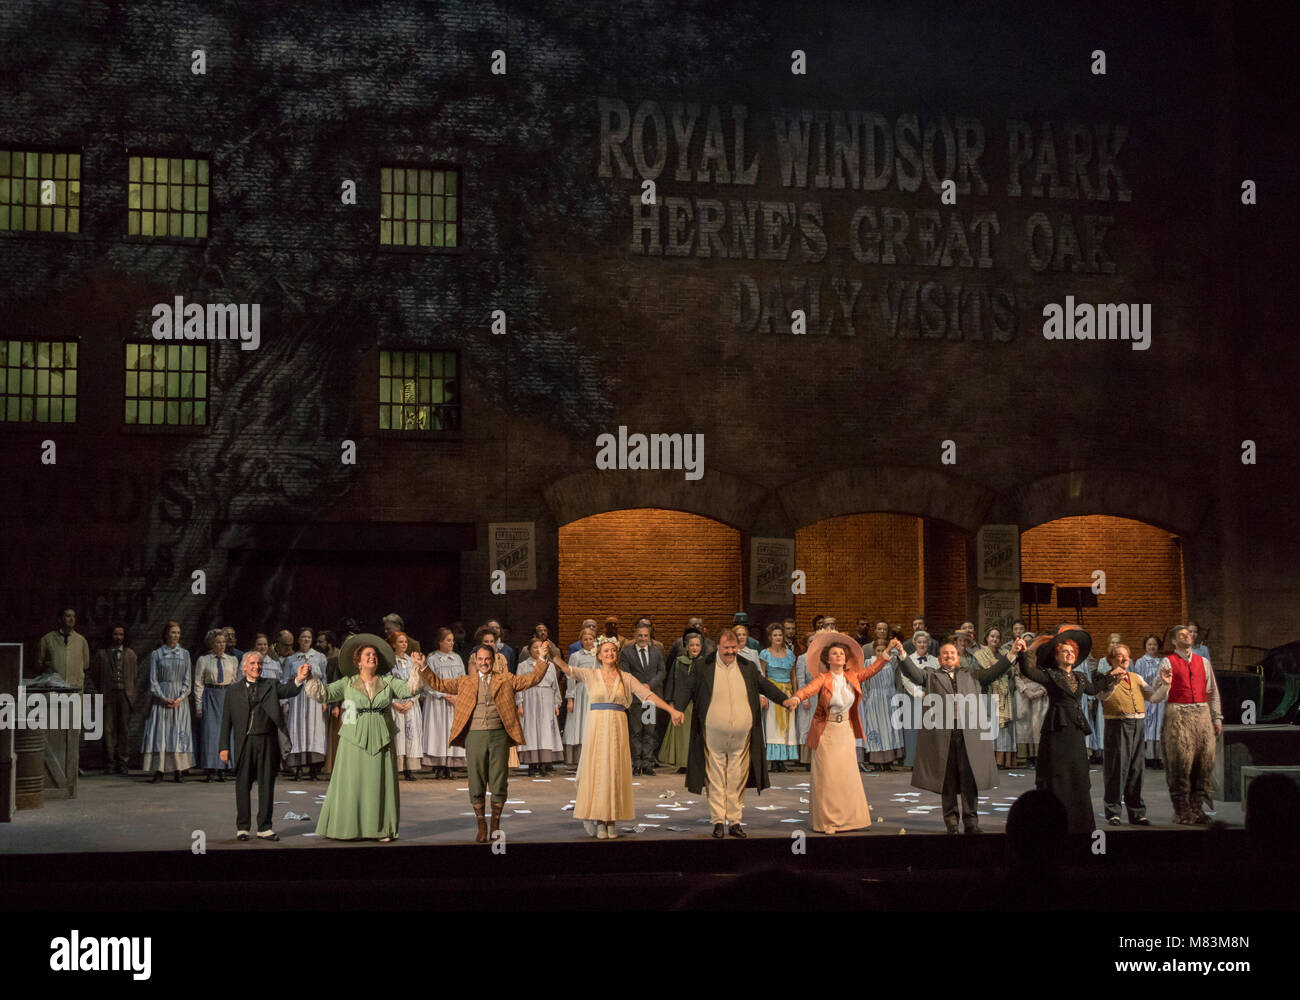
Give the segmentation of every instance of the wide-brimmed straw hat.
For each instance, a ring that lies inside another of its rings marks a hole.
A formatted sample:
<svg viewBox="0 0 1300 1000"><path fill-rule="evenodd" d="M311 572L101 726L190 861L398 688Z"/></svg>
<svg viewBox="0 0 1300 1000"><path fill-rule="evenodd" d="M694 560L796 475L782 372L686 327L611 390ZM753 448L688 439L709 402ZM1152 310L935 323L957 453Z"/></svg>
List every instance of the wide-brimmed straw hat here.
<svg viewBox="0 0 1300 1000"><path fill-rule="evenodd" d="M1036 649L1036 662L1039 669L1046 669L1055 665L1055 648L1068 640L1074 641L1078 648L1078 654L1075 665L1081 665L1091 652L1092 640L1090 634L1077 626L1066 623L1060 625L1055 633L1039 637L1032 648Z"/></svg>
<svg viewBox="0 0 1300 1000"><path fill-rule="evenodd" d="M841 632L829 631L818 631L810 641L805 656L810 671L820 672L825 669L821 661L822 652L826 647L835 643L840 643L846 646L848 650L846 669L863 668L865 664L865 656L861 645L853 638Z"/></svg>
<svg viewBox="0 0 1300 1000"><path fill-rule="evenodd" d="M340 676L355 676L359 671L353 659L357 650L366 646L374 646L379 660L377 673L384 674L391 672L395 665L396 654L386 640L372 633L361 633L347 638L341 647L338 660Z"/></svg>

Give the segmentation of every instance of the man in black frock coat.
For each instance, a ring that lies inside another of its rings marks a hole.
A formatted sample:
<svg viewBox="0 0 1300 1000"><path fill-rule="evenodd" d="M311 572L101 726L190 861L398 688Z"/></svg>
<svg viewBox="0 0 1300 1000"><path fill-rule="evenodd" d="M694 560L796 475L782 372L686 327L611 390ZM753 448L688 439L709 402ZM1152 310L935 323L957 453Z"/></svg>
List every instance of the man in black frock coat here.
<svg viewBox="0 0 1300 1000"><path fill-rule="evenodd" d="M683 674L674 693L673 706L680 711L695 702L685 787L699 795L707 785L710 813L714 824L713 837L722 839L725 823L734 837L745 838L741 825L744 789L750 786L760 791L769 786L765 743L759 694L783 704L789 696L760 673L751 659L738 656L739 644L737 633L727 628L719 637L717 650L699 660L690 674Z"/></svg>
<svg viewBox="0 0 1300 1000"><path fill-rule="evenodd" d="M233 741L234 767L236 774L237 840L248 841L251 814L250 787L255 779L258 785L258 839L279 841L272 829L275 778L280 765L280 746L277 732L288 732L280 708L280 701L298 695L311 672L310 664L304 663L299 669L296 678L277 685L272 679L261 679L262 657L257 651L244 654L241 666L246 680L230 684L226 690L220 729L220 760L229 762Z"/></svg>

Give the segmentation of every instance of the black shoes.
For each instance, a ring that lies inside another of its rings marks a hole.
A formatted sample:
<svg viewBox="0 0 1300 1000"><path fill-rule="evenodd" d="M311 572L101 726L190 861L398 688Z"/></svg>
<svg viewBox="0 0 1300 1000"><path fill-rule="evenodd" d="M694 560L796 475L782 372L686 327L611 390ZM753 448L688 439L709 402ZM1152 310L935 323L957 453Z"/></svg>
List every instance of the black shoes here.
<svg viewBox="0 0 1300 1000"><path fill-rule="evenodd" d="M1147 826L1151 826L1151 822L1147 817L1144 816L1132 819L1130 821L1131 825Z"/></svg>
<svg viewBox="0 0 1300 1000"><path fill-rule="evenodd" d="M715 839L723 839L725 835L724 824L718 822L714 827L712 835Z"/></svg>
<svg viewBox="0 0 1300 1000"><path fill-rule="evenodd" d="M276 833L271 832L266 834L259 833L258 836L259 841L278 842L280 839Z"/></svg>
<svg viewBox="0 0 1300 1000"><path fill-rule="evenodd" d="M220 784L226 782L225 771L217 771L217 779Z"/></svg>
<svg viewBox="0 0 1300 1000"><path fill-rule="evenodd" d="M413 782L415 780L414 776L409 769L402 772L403 778L407 781Z"/></svg>
<svg viewBox="0 0 1300 1000"><path fill-rule="evenodd" d="M174 783L183 783L185 779L183 772L177 771L174 775Z"/></svg>
<svg viewBox="0 0 1300 1000"><path fill-rule="evenodd" d="M236 840L243 842L247 842L250 838L250 834L246 831L238 831L237 833Z"/></svg>
<svg viewBox="0 0 1300 1000"><path fill-rule="evenodd" d="M948 834L959 834L959 829L958 824L954 822L946 822L946 830Z"/></svg>
<svg viewBox="0 0 1300 1000"><path fill-rule="evenodd" d="M657 771L652 767L644 767L642 770L642 774L645 776L655 776Z"/></svg>
<svg viewBox="0 0 1300 1000"><path fill-rule="evenodd" d="M980 834L983 832L981 827L976 823L974 824L967 824L964 829L964 833L969 834Z"/></svg>
<svg viewBox="0 0 1300 1000"><path fill-rule="evenodd" d="M739 824L734 824L729 827L729 832L731 836L741 839L746 839L747 837L742 828Z"/></svg>
<svg viewBox="0 0 1300 1000"><path fill-rule="evenodd" d="M149 783L160 783L164 780L162 771L156 771L153 778L151 778Z"/></svg>

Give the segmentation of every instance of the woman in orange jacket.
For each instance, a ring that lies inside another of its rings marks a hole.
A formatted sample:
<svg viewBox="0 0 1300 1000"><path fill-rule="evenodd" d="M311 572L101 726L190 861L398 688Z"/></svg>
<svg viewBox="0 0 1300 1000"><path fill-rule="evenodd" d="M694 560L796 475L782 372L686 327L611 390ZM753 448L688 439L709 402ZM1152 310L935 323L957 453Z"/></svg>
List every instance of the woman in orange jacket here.
<svg viewBox="0 0 1300 1000"><path fill-rule="evenodd" d="M857 765L855 740L864 738L858 708L864 683L889 663L888 650L867 666L861 645L846 634L827 631L815 633L806 652L806 663L821 665L822 672L785 702L785 707L793 709L814 696L818 698L806 743L813 752L811 810L814 831L830 834L843 831L870 828L870 812ZM896 638L890 645L900 645Z"/></svg>

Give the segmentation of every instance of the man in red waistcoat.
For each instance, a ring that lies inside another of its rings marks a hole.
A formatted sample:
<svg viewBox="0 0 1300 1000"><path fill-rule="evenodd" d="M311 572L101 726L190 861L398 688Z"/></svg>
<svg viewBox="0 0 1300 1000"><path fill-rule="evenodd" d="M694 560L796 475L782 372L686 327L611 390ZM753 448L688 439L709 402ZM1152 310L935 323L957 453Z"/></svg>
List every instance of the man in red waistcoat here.
<svg viewBox="0 0 1300 1000"><path fill-rule="evenodd" d="M1192 634L1186 626L1176 626L1173 637L1175 651L1161 661L1160 668L1162 675L1167 667L1172 675L1162 729L1162 750L1166 763L1166 776L1173 807L1175 824L1208 825L1211 819L1202 810L1202 802L1212 803L1212 788L1216 738L1222 731L1220 696L1209 659L1192 651Z"/></svg>

